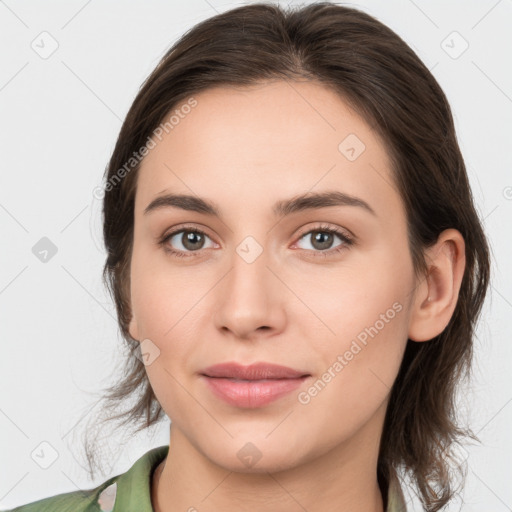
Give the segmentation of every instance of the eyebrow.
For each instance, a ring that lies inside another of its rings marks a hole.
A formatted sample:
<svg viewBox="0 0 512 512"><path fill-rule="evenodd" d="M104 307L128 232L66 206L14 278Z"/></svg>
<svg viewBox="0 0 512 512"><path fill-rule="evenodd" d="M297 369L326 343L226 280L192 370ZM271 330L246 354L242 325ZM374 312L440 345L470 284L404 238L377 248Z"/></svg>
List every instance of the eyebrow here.
<svg viewBox="0 0 512 512"><path fill-rule="evenodd" d="M276 202L273 207L273 214L277 217L283 217L291 214L308 210L336 206L349 206L360 207L375 216L377 216L375 212L368 203L357 197L338 191L326 191L328 192L310 193L298 196L285 200L281 200ZM153 211L171 207L179 208L188 211L193 211L221 218L220 208L213 202L193 195L175 194L165 194L154 199L144 210L144 215L148 214Z"/></svg>

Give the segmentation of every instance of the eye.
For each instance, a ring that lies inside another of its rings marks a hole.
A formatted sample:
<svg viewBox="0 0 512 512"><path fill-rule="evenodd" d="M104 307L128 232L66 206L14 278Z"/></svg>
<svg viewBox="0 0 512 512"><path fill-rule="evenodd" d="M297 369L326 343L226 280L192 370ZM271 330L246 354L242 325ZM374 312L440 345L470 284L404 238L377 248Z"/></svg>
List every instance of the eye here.
<svg viewBox="0 0 512 512"><path fill-rule="evenodd" d="M212 241L210 246L205 246L206 239L211 241L210 237L200 230L196 228L181 228L183 229L176 230L164 236L159 242L163 246L165 250L179 257L196 256L193 254L186 254L199 251L206 248L216 247Z"/></svg>
<svg viewBox="0 0 512 512"><path fill-rule="evenodd" d="M205 232L197 228L190 228L182 227L163 236L158 243L163 246L165 251L177 257L192 257L199 256L202 249L212 248L217 246ZM310 240L311 249L307 247L298 247L313 253L314 256L321 255L325 257L328 255L339 252L354 244L354 240L347 234L338 229L327 226L320 226L301 235L297 244L304 240ZM341 242L333 246L336 238ZM206 244L207 240L210 240L210 245Z"/></svg>
<svg viewBox="0 0 512 512"><path fill-rule="evenodd" d="M322 253L324 255L332 253L336 253L345 249L349 246L353 244L353 240L346 234L335 228L332 228L328 226L322 226L307 232L300 237L298 244L303 240L310 240L310 245L313 251ZM341 242L333 246L336 238ZM308 247L298 247L303 249L310 250Z"/></svg>

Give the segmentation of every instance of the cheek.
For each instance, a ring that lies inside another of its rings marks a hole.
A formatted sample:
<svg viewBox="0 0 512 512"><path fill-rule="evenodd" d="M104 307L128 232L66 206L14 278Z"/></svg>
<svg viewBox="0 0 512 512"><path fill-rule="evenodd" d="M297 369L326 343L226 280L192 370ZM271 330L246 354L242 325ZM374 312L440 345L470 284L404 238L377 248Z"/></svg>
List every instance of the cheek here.
<svg viewBox="0 0 512 512"><path fill-rule="evenodd" d="M304 303L291 306L289 313L292 317L290 324L300 325L309 330L308 337L317 341L325 340L324 344L327 348L336 346L340 349L359 335L363 343L368 329L375 333L374 325L384 337L406 319L405 309L414 279L411 263L404 250L404 255L390 247L380 246L371 251L357 253L348 256L346 260L330 267L309 265L306 272L299 268L281 269L283 281L293 284L293 292ZM304 304L311 313L305 314Z"/></svg>
<svg viewBox="0 0 512 512"><path fill-rule="evenodd" d="M399 367L407 339L408 311L403 287L387 280L382 279L367 287L361 282L355 287L348 282L343 290L327 286L323 287L323 294L308 297L315 306L317 317L322 320L320 330L317 320L312 316L310 321L301 320L298 314L296 321L302 328L303 334L309 338L311 346L319 356L317 370L320 375L329 372L338 376L335 380L347 390L355 391L359 388L364 389L375 384L380 380L384 387L391 387ZM329 381L329 375L325 375L325 380Z"/></svg>
<svg viewBox="0 0 512 512"><path fill-rule="evenodd" d="M186 325L190 321L189 312L193 310L203 295L213 286L215 277L210 269L199 266L182 266L171 263L168 256L162 248L150 248L149 245L135 244L131 265L131 298L134 317L136 318L142 336L149 338L164 339L172 335L173 331Z"/></svg>
<svg viewBox="0 0 512 512"><path fill-rule="evenodd" d="M307 420L311 432L322 432L322 442L327 448L341 438L348 439L354 435L385 405L400 366L407 339L407 312L405 307L397 301L391 304L381 298L381 301L367 301L360 310L339 314L336 328L337 338L331 336L329 345L323 343L321 357L323 364L309 386L298 398L302 413ZM379 316L382 312L384 320Z"/></svg>
<svg viewBox="0 0 512 512"><path fill-rule="evenodd" d="M405 258L398 266L393 253L384 251L379 257L375 253L371 259L335 270L327 277L320 272L311 275L296 288L298 294L307 297L308 304L315 315L308 315L309 321L297 314L294 321L302 326L301 333L313 342L318 361L316 379L299 401L306 409L310 407L314 414L306 413L317 421L319 429L322 423L335 425L333 433L341 425L350 430L365 422L385 400L397 375L406 345L409 319L409 303L408 298L412 281L412 269Z"/></svg>
<svg viewBox="0 0 512 512"><path fill-rule="evenodd" d="M196 369L191 367L195 345L190 341L197 338L197 333L203 328L199 325L204 312L204 302L199 301L212 287L214 282L211 269L205 272L192 267L187 268L170 265L162 251L152 252L145 248L135 249L132 257L131 276L132 281L131 294L134 317L137 323L140 340L146 340L147 350L155 355L152 363L146 366L146 371L155 394L169 416L173 410L173 405L181 399L186 400L191 398L187 395L180 396L180 382L184 382L182 377Z"/></svg>

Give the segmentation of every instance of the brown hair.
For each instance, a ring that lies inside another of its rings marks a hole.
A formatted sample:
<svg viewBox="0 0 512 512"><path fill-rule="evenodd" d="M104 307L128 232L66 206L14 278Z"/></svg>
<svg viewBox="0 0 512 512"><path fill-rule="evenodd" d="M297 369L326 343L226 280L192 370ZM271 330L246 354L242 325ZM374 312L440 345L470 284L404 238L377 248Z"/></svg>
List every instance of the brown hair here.
<svg viewBox="0 0 512 512"><path fill-rule="evenodd" d="M130 350L121 380L105 392L109 409L135 396L134 406L104 421L121 419L123 425L138 424L137 432L158 422L165 415L149 383L144 364L133 354L141 345L129 336L130 306L130 266L133 237L135 193L139 161L126 166L175 106L195 93L220 85L246 86L267 80L314 80L334 90L358 112L383 137L393 163L394 180L406 207L410 250L417 277L425 276L427 269L422 250L434 244L445 228L459 229L465 241L466 266L455 311L446 329L431 341L420 343L409 340L399 372L392 388L383 431L378 462L378 476L387 482L393 470L405 468L412 476L425 510L436 512L454 496L448 453L464 435L477 439L471 431L461 429L457 424L455 402L457 385L470 373L475 326L486 294L489 278L489 249L473 200L463 159L457 141L451 111L445 95L433 76L409 46L393 31L369 15L355 9L323 2L286 10L276 5L261 3L235 8L201 22L186 33L170 48L140 89L125 119L105 174L107 182L103 204L104 241L108 252L103 277L116 305L120 331ZM94 449L87 445L86 452L91 470L95 458Z"/></svg>

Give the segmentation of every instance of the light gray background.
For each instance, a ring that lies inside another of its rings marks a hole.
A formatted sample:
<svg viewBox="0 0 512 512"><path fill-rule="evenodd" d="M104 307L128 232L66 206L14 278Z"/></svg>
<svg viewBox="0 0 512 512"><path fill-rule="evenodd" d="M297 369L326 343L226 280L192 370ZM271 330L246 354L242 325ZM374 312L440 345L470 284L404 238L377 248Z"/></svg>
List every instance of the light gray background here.
<svg viewBox="0 0 512 512"><path fill-rule="evenodd" d="M168 443L168 421L126 443L119 458L114 454L122 437L111 437L111 473L92 482L87 479L79 446L81 432L102 386L109 384L121 359L121 345L112 304L100 279L105 256L101 239L100 202L91 193L100 183L124 117L141 84L171 44L185 31L205 18L247 2L223 2L214 0L111 2L88 1L48 2L0 0L0 139L1 143L0 202L0 335L2 340L0 422L1 439L0 508L8 508L59 493L92 487L125 470L148 449ZM510 226L512 215L512 74L510 65L512 13L512 1L393 1L359 1L348 4L371 13L393 29L411 45L437 78L452 105L461 148L465 157L477 205L493 248L493 281L479 328L475 356L475 378L460 407L467 412L469 424L484 442L482 446L468 446L468 474L462 511L512 511L511 461L512 389L511 369L512 288ZM47 237L57 246L57 253L43 264L31 250L42 237ZM39 466L31 456L34 450L50 463L52 450L42 441L50 444L59 456L47 470ZM59 47L49 58L42 58L42 37L47 51L54 37ZM409 510L421 510L413 499Z"/></svg>

